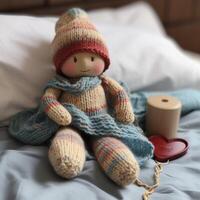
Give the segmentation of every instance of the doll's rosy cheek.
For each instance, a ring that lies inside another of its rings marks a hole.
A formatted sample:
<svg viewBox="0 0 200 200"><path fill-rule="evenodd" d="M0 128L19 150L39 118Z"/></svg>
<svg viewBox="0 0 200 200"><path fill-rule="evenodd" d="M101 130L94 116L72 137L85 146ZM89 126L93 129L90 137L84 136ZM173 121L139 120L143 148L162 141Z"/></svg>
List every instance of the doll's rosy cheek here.
<svg viewBox="0 0 200 200"><path fill-rule="evenodd" d="M101 74L103 72L104 68L104 62L96 62L94 68L93 67L93 72L97 75Z"/></svg>
<svg viewBox="0 0 200 200"><path fill-rule="evenodd" d="M76 71L76 67L75 63L71 62L68 62L64 64L62 68L62 71L66 74L71 75L69 74L74 74Z"/></svg>

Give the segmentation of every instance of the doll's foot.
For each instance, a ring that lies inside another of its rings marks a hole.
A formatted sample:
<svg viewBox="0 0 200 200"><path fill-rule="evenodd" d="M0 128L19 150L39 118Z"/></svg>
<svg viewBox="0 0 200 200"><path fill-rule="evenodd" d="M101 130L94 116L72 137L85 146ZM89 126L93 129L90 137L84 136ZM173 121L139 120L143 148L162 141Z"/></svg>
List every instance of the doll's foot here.
<svg viewBox="0 0 200 200"><path fill-rule="evenodd" d="M131 151L128 148L128 147L119 140L115 138L111 137L103 137L93 141L93 150L95 154L95 157L105 173L116 183L121 186L125 186L134 182L138 178L139 174L139 165Z"/></svg>
<svg viewBox="0 0 200 200"><path fill-rule="evenodd" d="M75 130L68 128L61 128L57 133L51 144L48 155L49 157L50 162L57 174L65 178L69 179L75 177L82 171L85 161L85 150L84 143L81 137Z"/></svg>

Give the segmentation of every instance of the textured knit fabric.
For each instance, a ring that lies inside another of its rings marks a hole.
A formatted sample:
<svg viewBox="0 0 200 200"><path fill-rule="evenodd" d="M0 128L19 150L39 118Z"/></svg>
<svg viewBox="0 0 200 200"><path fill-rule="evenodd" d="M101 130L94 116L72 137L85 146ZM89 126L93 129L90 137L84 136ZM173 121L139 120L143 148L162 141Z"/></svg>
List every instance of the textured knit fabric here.
<svg viewBox="0 0 200 200"><path fill-rule="evenodd" d="M83 168L85 160L86 155L85 154L85 148L84 143L82 139L78 133L74 130L69 128L61 128L57 133L52 141L51 145L49 149L49 154L48 152L49 159L54 169L57 173L59 175L65 178L71 178L76 176L80 173Z"/></svg>
<svg viewBox="0 0 200 200"><path fill-rule="evenodd" d="M50 88L56 88L64 91L69 92L75 95L80 95L78 94L83 93L91 89L92 89L101 83L101 79L98 77L81 77L79 81L78 80L75 84L71 84L68 80L68 79L62 76L58 75L56 75L53 79L49 81L45 89ZM83 80L84 78L84 82Z"/></svg>
<svg viewBox="0 0 200 200"><path fill-rule="evenodd" d="M58 116L53 113L49 113L49 110L53 110L57 113L57 106L60 110L61 105L60 102L63 103L71 104L78 108L89 116L92 116L100 113L104 113L108 111L107 98L109 98L112 102L115 114L117 120L124 123L133 123L134 119L134 115L132 107L129 99L127 94L124 90L122 86L112 79L108 77L103 76L99 77L83 77L78 81L74 84L69 83L68 79L61 76L56 76L55 80L49 82L47 86L47 94L45 93L42 99L43 105L48 116L55 121ZM53 81L53 85L57 79L62 80L61 85L57 82L56 86L60 91L65 90L60 96L59 101L51 97L57 96L58 90L53 91L52 86ZM63 112L59 113L62 118L64 117ZM53 93L49 96L49 90ZM67 124L60 124L63 125L69 125ZM68 87L71 85L71 88ZM84 92L84 88L86 88ZM64 87L63 82L65 85Z"/></svg>
<svg viewBox="0 0 200 200"><path fill-rule="evenodd" d="M52 47L54 56L54 62L56 67L57 73L61 73L61 67L64 61L70 56L75 53L80 52L89 52L94 53L100 56L104 60L105 64L105 69L107 69L110 63L108 50L104 40L101 34L97 30L95 26L91 23L85 11L78 8L72 8L62 15L59 19L56 24L56 34L54 39L52 43Z"/></svg>
<svg viewBox="0 0 200 200"><path fill-rule="evenodd" d="M12 136L25 143L32 144L41 144L51 138L57 131L60 125L56 121L57 116L65 116L62 112L64 108L71 116L71 125L85 134L95 136L114 136L120 138L131 150L141 164L148 159L152 157L153 153L153 147L152 145L143 134L142 129L132 123L134 119L134 117L131 105L127 95L121 86L116 82L105 77L101 79L97 77L92 79L93 78L82 77L76 84L72 84L71 90L68 86L70 84L66 78L59 76L58 80L57 77L47 85L47 90L53 86L53 82L57 81L54 89L58 89L62 90L63 95L79 88L78 86L85 86L85 92L80 93L79 95L72 92L73 98L77 100L74 104L68 103L66 98L60 103L52 96L48 94L48 103L43 101L44 97L43 97L39 108L32 110L21 112L12 118L9 130ZM105 94L103 89L97 89L104 87L105 83L106 91L109 87L111 91L110 96L117 97L113 99L107 97L107 101L112 100L108 105L112 104L114 109L106 109L107 105L102 107L102 103L105 98ZM127 115L123 119L120 115L124 116L124 110L127 110ZM99 93L96 97L93 92L97 90ZM83 105L79 102L86 102ZM85 104L89 106L85 109ZM62 117L58 121L63 121ZM96 81L97 78L101 81ZM98 102L97 104L92 103L94 102ZM62 96L60 98L62 101ZM94 105L94 107L90 106Z"/></svg>
<svg viewBox="0 0 200 200"><path fill-rule="evenodd" d="M94 140L92 145L95 156L98 162L103 170L113 181L119 185L124 186L134 182L138 177L139 175L139 166L134 156L130 150L119 140L115 138L111 137L105 137Z"/></svg>

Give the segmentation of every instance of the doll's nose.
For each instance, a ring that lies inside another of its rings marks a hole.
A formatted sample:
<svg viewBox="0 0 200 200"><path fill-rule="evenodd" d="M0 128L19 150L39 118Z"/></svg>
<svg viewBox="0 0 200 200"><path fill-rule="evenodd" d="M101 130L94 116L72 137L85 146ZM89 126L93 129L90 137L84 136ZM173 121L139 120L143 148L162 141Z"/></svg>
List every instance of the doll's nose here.
<svg viewBox="0 0 200 200"><path fill-rule="evenodd" d="M81 62L81 66L84 68L86 68L90 66L91 64L91 58L89 57L85 57L80 60Z"/></svg>

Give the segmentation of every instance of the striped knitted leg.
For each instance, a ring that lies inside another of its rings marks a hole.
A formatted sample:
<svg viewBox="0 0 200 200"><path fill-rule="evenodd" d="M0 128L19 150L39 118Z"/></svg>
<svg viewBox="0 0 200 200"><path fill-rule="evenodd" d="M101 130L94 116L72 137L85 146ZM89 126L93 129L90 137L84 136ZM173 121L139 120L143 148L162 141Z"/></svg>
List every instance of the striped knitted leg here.
<svg viewBox="0 0 200 200"><path fill-rule="evenodd" d="M103 137L93 141L93 143L92 147L96 158L101 167L106 174L116 183L121 186L124 186L134 182L138 177L139 173L139 166L134 156L127 146L117 139L112 137Z"/></svg>
<svg viewBox="0 0 200 200"><path fill-rule="evenodd" d="M84 143L80 135L74 130L70 128L61 128L57 133L54 139L53 140L49 150L49 154L48 154L50 162L57 174L65 178L69 179L74 177L78 175L82 170L84 165L85 159L85 148Z"/></svg>

